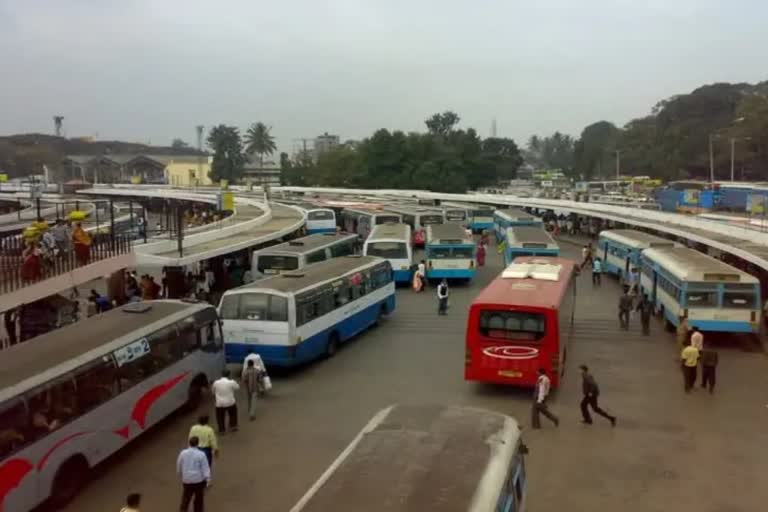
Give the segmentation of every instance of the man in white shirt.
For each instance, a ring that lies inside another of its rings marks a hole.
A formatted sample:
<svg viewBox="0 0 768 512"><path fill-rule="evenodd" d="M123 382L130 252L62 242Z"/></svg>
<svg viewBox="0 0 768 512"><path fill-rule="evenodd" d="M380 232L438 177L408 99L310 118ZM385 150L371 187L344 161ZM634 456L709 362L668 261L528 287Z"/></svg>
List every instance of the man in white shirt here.
<svg viewBox="0 0 768 512"><path fill-rule="evenodd" d="M230 377L230 371L225 369L221 378L215 381L212 386L212 390L215 399L216 415L217 423L219 434L226 434L226 429L225 416L228 416L229 424L229 429L234 432L238 430L238 414L235 393L239 388L239 384Z"/></svg>
<svg viewBox="0 0 768 512"><path fill-rule="evenodd" d="M183 491L180 508L180 512L186 512L190 502L194 496L194 512L203 512L204 508L204 493L205 489L210 483L211 478L210 467L206 456L204 452L198 448L199 440L196 436L189 439L189 446L180 452L177 461L177 472L182 481Z"/></svg>
<svg viewBox="0 0 768 512"><path fill-rule="evenodd" d="M692 328L693 332L690 339L691 345L701 352L703 349L704 335L700 332L699 328L695 326Z"/></svg>
<svg viewBox="0 0 768 512"><path fill-rule="evenodd" d="M538 376L534 391L534 399L532 411L532 428L537 429L541 428L539 414L542 414L555 424L556 427L559 426L559 420L548 408L546 403L550 390L551 382L544 369L540 368L538 371Z"/></svg>

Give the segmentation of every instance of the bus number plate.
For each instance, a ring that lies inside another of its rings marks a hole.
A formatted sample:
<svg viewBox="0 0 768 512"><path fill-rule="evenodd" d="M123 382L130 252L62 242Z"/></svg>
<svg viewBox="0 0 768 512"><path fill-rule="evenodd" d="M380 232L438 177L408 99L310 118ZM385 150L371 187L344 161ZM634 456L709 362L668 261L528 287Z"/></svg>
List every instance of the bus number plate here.
<svg viewBox="0 0 768 512"><path fill-rule="evenodd" d="M150 349L147 338L143 338L126 346L120 348L113 353L115 357L118 368L149 353Z"/></svg>
<svg viewBox="0 0 768 512"><path fill-rule="evenodd" d="M522 377L522 372L518 371L510 370L500 370L499 372L498 370L498 375L503 377L518 378Z"/></svg>

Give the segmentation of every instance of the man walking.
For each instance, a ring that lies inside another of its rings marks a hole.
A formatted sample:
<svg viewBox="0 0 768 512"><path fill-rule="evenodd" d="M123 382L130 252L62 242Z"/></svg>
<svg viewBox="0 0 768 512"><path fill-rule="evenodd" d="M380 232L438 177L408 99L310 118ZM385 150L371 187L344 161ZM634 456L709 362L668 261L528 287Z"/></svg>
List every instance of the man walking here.
<svg viewBox="0 0 768 512"><path fill-rule="evenodd" d="M198 419L198 423L192 426L188 436L188 440L194 437L198 438L198 447L206 456L210 468L212 469L213 461L214 456L218 456L218 443L216 434L214 430L209 424L209 415L201 415Z"/></svg>
<svg viewBox="0 0 768 512"><path fill-rule="evenodd" d="M438 308L438 315L447 315L448 303L449 291L447 281L445 278L440 283L437 288Z"/></svg>
<svg viewBox="0 0 768 512"><path fill-rule="evenodd" d="M640 314L641 323L642 327L642 332L644 336L649 336L650 332L650 322L653 311L653 303L649 299L647 295L643 295L642 299L637 305L636 309Z"/></svg>
<svg viewBox="0 0 768 512"><path fill-rule="evenodd" d="M256 405L260 389L261 370L256 367L254 359L248 359L244 370L242 374L242 381L246 389L248 406L249 420L253 421L255 419Z"/></svg>
<svg viewBox="0 0 768 512"><path fill-rule="evenodd" d="M599 392L599 388L594 378L590 373L586 365L581 365L580 368L582 372L582 380L583 398L580 405L583 418L582 422L586 424L592 424L592 419L588 407L591 407L595 413L609 420L614 427L616 423L616 417L609 414L599 407L598 402Z"/></svg>
<svg viewBox="0 0 768 512"><path fill-rule="evenodd" d="M713 393L716 382L716 370L719 360L719 355L715 350L709 349L705 349L701 354L702 375L701 386L703 388L708 388L711 395Z"/></svg>
<svg viewBox="0 0 768 512"><path fill-rule="evenodd" d="M684 389L686 393L690 392L696 382L697 372L697 367L700 353L696 347L692 346L690 341L685 341L685 345L681 353L681 360L684 379Z"/></svg>
<svg viewBox="0 0 768 512"><path fill-rule="evenodd" d="M630 312L632 308L632 298L630 294L629 295L629 290L625 289L619 300L619 315L620 327L625 330L629 330L629 320Z"/></svg>
<svg viewBox="0 0 768 512"><path fill-rule="evenodd" d="M204 512L204 493L205 489L210 483L211 478L210 471L206 456L198 447L199 440L195 437L189 438L189 446L180 452L177 462L177 472L181 479L183 487L183 492L180 507L180 512L186 512L190 502L194 497L194 503L193 508L194 512Z"/></svg>
<svg viewBox="0 0 768 512"><path fill-rule="evenodd" d="M532 428L537 429L541 429L539 414L542 414L555 424L556 427L559 426L559 420L548 408L546 403L550 390L551 382L544 369L539 367L537 381L534 390L534 399L532 411Z"/></svg>
<svg viewBox="0 0 768 512"><path fill-rule="evenodd" d="M215 398L216 416L219 434L225 434L227 430L226 426L225 417L228 417L229 425L229 429L234 432L238 430L238 417L235 393L239 388L237 382L230 378L230 374L229 370L225 369L221 378L215 381L212 386L212 390Z"/></svg>
<svg viewBox="0 0 768 512"><path fill-rule="evenodd" d="M592 264L592 278L593 286L598 286L601 284L602 262L601 258L595 258Z"/></svg>

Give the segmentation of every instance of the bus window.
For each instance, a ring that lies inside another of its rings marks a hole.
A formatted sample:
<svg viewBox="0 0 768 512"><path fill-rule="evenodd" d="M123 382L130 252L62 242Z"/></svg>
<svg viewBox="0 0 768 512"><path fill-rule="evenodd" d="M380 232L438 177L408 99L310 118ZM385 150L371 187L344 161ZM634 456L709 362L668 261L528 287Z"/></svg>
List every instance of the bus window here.
<svg viewBox="0 0 768 512"><path fill-rule="evenodd" d="M199 349L201 345L200 333L195 324L194 318L191 317L186 319L178 324L178 345L183 357Z"/></svg>
<svg viewBox="0 0 768 512"><path fill-rule="evenodd" d="M177 331L175 325L171 325L158 331L148 336L148 340L150 348L149 360L154 367L150 373L155 373L167 367L183 357L182 348L182 344L177 341Z"/></svg>
<svg viewBox="0 0 768 512"><path fill-rule="evenodd" d="M238 319L238 312L240 300L240 294L236 294L232 295L224 295L220 308L221 319L225 320Z"/></svg>
<svg viewBox="0 0 768 512"><path fill-rule="evenodd" d="M235 317L235 318L243 320L268 320L268 310L269 296L265 294L244 293L238 295L239 299L239 309Z"/></svg>
<svg viewBox="0 0 768 512"><path fill-rule="evenodd" d="M111 357L106 356L101 359L94 361L88 365L78 370L75 379L75 383L78 409L81 414L89 411L106 402L118 394L116 367Z"/></svg>
<svg viewBox="0 0 768 512"><path fill-rule="evenodd" d="M324 210L318 210L314 211L310 211L308 214L308 220L333 220L334 216L333 212Z"/></svg>
<svg viewBox="0 0 768 512"><path fill-rule="evenodd" d="M324 261L327 259L325 249L320 249L320 250L307 254L306 259L307 263L314 263Z"/></svg>
<svg viewBox="0 0 768 512"><path fill-rule="evenodd" d="M283 271L296 270L299 266L299 262L297 256L267 255L259 255L258 257L257 270L261 273L270 273L270 271Z"/></svg>
<svg viewBox="0 0 768 512"><path fill-rule="evenodd" d="M0 405L0 460L20 449L31 441L28 437L27 432L26 410L22 401L17 399L13 399Z"/></svg>
<svg viewBox="0 0 768 512"><path fill-rule="evenodd" d="M717 307L717 293L714 291L709 292L699 291L688 291L686 294L687 307Z"/></svg>
<svg viewBox="0 0 768 512"><path fill-rule="evenodd" d="M287 298L274 295L270 297L268 312L268 319L272 321L288 322L288 302Z"/></svg>
<svg viewBox="0 0 768 512"><path fill-rule="evenodd" d="M35 391L27 397L29 417L29 434L28 438L31 442L42 438L75 418L77 414L75 400L76 394L73 381L67 378Z"/></svg>
<svg viewBox="0 0 768 512"><path fill-rule="evenodd" d="M452 257L462 259L473 259L473 247L454 247L452 250Z"/></svg>
<svg viewBox="0 0 768 512"><path fill-rule="evenodd" d="M427 252L428 252L427 257L431 259L447 259L451 257L451 249L448 247L438 247L434 248L429 248Z"/></svg>
<svg viewBox="0 0 768 512"><path fill-rule="evenodd" d="M422 215L420 220L422 226L433 224L443 224L443 217L440 215Z"/></svg>
<svg viewBox="0 0 768 512"><path fill-rule="evenodd" d="M480 317L480 331L483 336L491 338L512 340L529 341L537 341L544 337L545 329L545 316L539 313L535 313L512 311L490 311L486 310L481 312Z"/></svg>
<svg viewBox="0 0 768 512"><path fill-rule="evenodd" d="M406 244L401 242L372 242L367 245L367 255L371 256L375 256L387 259L407 259L408 257Z"/></svg>
<svg viewBox="0 0 768 512"><path fill-rule="evenodd" d="M335 257L346 256L354 254L355 250L354 243L350 242L339 243L330 247L331 256L335 258Z"/></svg>

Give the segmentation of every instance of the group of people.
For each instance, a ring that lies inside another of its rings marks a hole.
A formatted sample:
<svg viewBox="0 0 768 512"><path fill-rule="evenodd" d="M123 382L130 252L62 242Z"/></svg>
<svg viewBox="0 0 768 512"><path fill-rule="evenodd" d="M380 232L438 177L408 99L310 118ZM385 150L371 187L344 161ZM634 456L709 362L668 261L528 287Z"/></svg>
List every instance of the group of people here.
<svg viewBox="0 0 768 512"><path fill-rule="evenodd" d="M90 260L90 255L92 239L89 233L85 230L79 221L72 230L71 222L58 218L52 227L42 218L38 218L25 233L24 244L21 256L21 280L32 282L41 279L45 268L51 268L57 259L70 254L74 251L75 258L78 265L86 265Z"/></svg>
<svg viewBox="0 0 768 512"><path fill-rule="evenodd" d="M698 328L694 327L689 337L684 340L680 358L684 384L684 389L687 394L694 388L697 378L698 366L701 365L701 387L708 390L711 395L714 391L716 381L716 370L719 360L719 356L716 350L710 348L704 349L704 336Z"/></svg>

